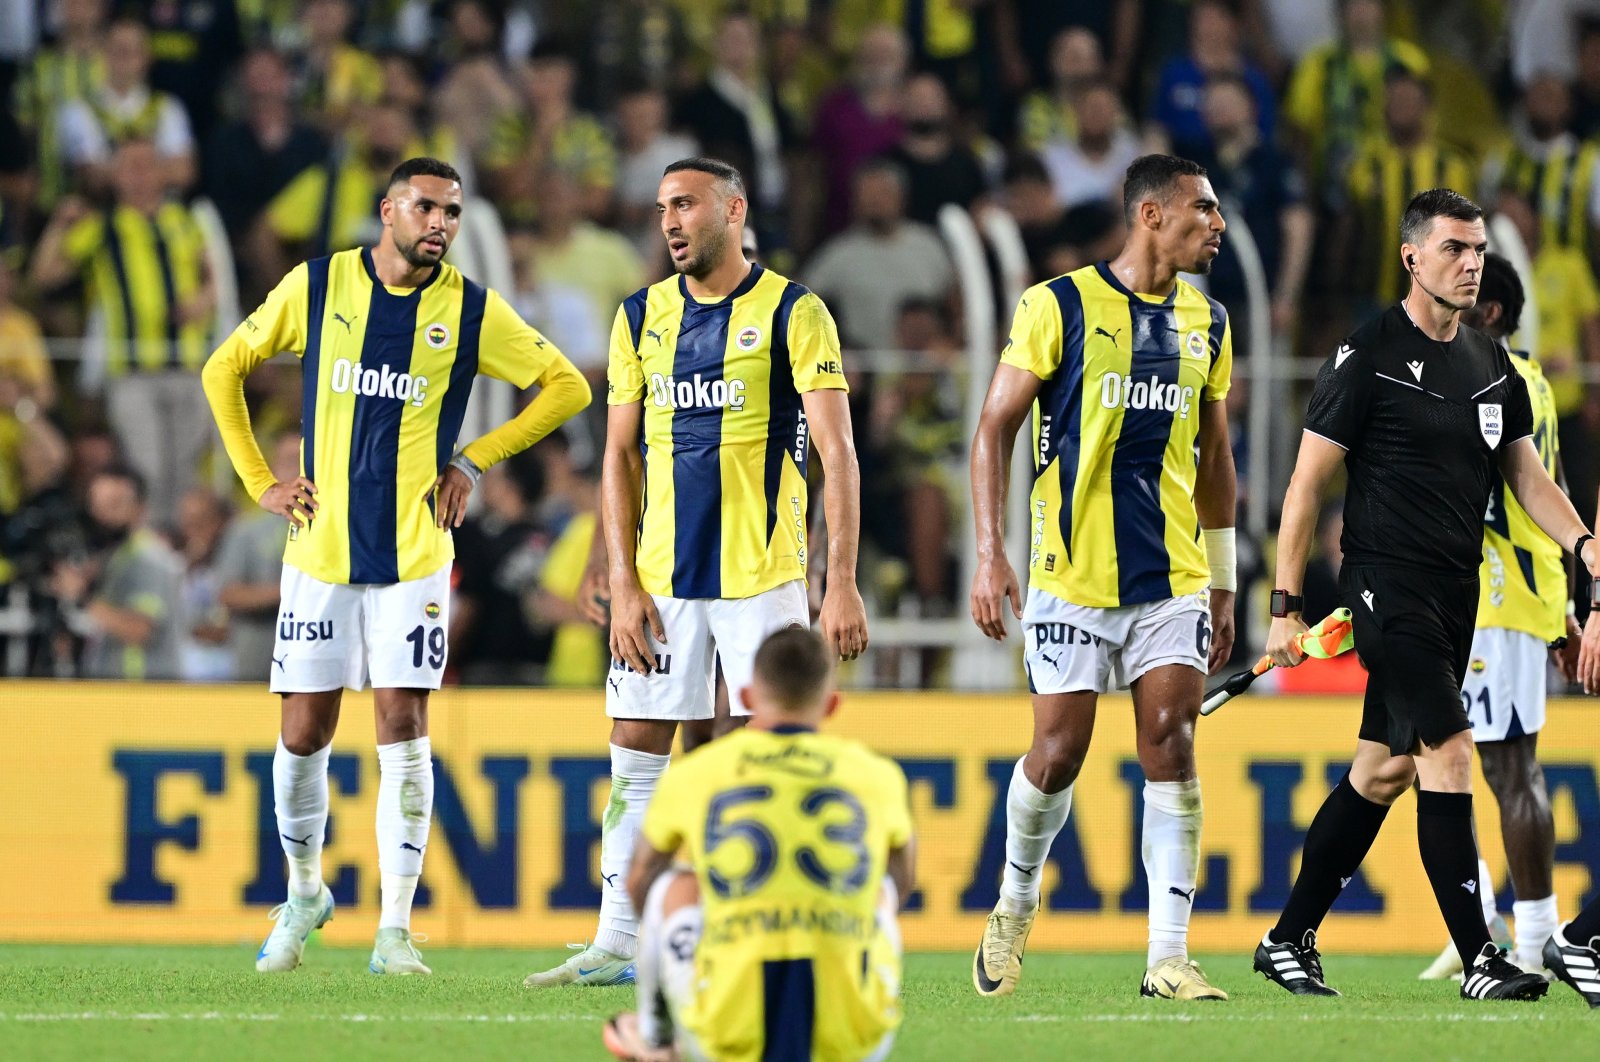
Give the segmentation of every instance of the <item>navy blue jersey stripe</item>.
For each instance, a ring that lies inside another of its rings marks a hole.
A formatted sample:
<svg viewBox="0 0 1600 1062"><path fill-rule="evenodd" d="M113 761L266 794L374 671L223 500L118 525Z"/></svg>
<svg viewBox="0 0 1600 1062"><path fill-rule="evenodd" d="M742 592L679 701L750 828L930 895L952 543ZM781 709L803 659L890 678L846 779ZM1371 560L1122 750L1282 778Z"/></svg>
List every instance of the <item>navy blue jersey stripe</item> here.
<svg viewBox="0 0 1600 1062"><path fill-rule="evenodd" d="M165 327L168 349L168 367L177 368L182 367L182 357L179 336L179 304L172 261L167 243L161 229L158 218L152 218L147 221L161 278L166 308L165 317Z"/></svg>
<svg viewBox="0 0 1600 1062"><path fill-rule="evenodd" d="M436 437L437 471L442 474L453 454L478 368L480 339L487 295L485 288L463 277L461 315L457 331L457 349L450 373L449 386L442 401Z"/></svg>
<svg viewBox="0 0 1600 1062"><path fill-rule="evenodd" d="M766 530L764 546L770 547L778 516L778 497L785 457L792 452L801 477L805 476L808 445L802 402L794 383L788 335L791 315L795 304L808 290L791 281L781 296L774 311L770 328L771 369L769 379L769 412L768 437L764 468L764 490L766 506Z"/></svg>
<svg viewBox="0 0 1600 1062"><path fill-rule="evenodd" d="M721 596L721 530L722 510L721 449L723 407L703 400L714 383L724 379L726 348L732 310L732 298L713 305L685 304L675 348L672 422L674 495L674 568L672 581L673 597L714 599Z"/></svg>
<svg viewBox="0 0 1600 1062"><path fill-rule="evenodd" d="M1167 407L1166 394L1177 387L1181 355L1173 309L1132 298L1128 304L1133 325L1132 368L1122 396L1123 419L1112 457L1111 482L1119 588L1118 601L1123 606L1171 598L1171 560L1165 542L1166 516L1161 505L1161 482L1165 453L1176 414Z"/></svg>
<svg viewBox="0 0 1600 1062"><path fill-rule="evenodd" d="M302 383L302 457L303 475L314 483L316 474L315 458L318 397L320 393L320 343L328 289L330 258L324 257L307 262L308 282L308 317L305 349L301 359Z"/></svg>
<svg viewBox="0 0 1600 1062"><path fill-rule="evenodd" d="M763 1037L762 1062L809 1062L812 1058L816 994L814 966L810 958L765 961L762 965L763 987Z"/></svg>
<svg viewBox="0 0 1600 1062"><path fill-rule="evenodd" d="M626 298L622 304L629 328L633 347L637 353L642 340L649 288L642 288Z"/></svg>
<svg viewBox="0 0 1600 1062"><path fill-rule="evenodd" d="M1041 389L1039 401L1041 420L1039 447L1035 455L1036 475L1043 474L1053 457L1058 460L1056 472L1059 481L1061 500L1058 521L1068 563L1072 559L1073 501L1081 449L1081 415L1085 333L1082 294L1070 276L1061 276L1047 285L1058 301L1063 325L1062 362L1054 378Z"/></svg>
<svg viewBox="0 0 1600 1062"><path fill-rule="evenodd" d="M105 214L104 239L118 288L124 323L126 349L125 356L128 360L131 368L137 368L136 354L138 334L136 313L128 273L124 246L116 224L117 212L109 209Z"/></svg>
<svg viewBox="0 0 1600 1062"><path fill-rule="evenodd" d="M383 374L409 372L422 287L402 296L390 294L380 282L372 282L367 325L358 370L368 382L357 395L351 433L349 468L350 584L390 584L399 580L397 542L398 502L397 496L399 437L405 401L377 395Z"/></svg>
<svg viewBox="0 0 1600 1062"><path fill-rule="evenodd" d="M1222 353L1227 326L1226 310L1218 300L1206 296L1210 309L1211 321L1208 332L1210 343L1210 365L1214 367Z"/></svg>

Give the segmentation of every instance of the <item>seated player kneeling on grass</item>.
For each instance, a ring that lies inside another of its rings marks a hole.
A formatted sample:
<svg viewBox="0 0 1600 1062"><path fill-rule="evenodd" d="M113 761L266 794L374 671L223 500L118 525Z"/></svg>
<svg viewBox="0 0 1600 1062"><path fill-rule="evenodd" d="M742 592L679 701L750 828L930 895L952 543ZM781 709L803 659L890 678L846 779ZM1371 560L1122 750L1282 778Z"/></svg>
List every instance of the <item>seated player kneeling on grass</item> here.
<svg viewBox="0 0 1600 1062"><path fill-rule="evenodd" d="M618 1015L605 1025L604 1044L619 1058L756 1060L782 1047L783 1057L850 1060L887 1058L900 1020L901 947L896 915L899 899L913 887L913 850L906 780L898 765L852 741L816 733L817 726L838 708L830 653L816 633L791 627L769 636L755 656L753 683L738 694L752 714L748 727L676 761L665 773L645 817L627 885L642 919L637 965L638 1012ZM673 866L673 856L681 850L688 865Z"/></svg>

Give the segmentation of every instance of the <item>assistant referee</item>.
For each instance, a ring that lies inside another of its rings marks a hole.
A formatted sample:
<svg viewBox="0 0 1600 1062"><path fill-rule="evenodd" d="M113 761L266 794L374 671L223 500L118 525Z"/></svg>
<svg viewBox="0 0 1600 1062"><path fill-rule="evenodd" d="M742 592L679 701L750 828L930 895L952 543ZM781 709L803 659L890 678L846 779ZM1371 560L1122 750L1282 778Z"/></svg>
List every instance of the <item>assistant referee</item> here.
<svg viewBox="0 0 1600 1062"><path fill-rule="evenodd" d="M1600 550L1560 488L1549 478L1532 439L1532 411L1526 384L1499 343L1459 321L1476 300L1487 245L1482 210L1448 188L1415 195L1401 217L1399 259L1412 280L1407 297L1352 334L1319 371L1296 466L1283 508L1269 653L1280 667L1300 662L1290 639L1305 628L1300 597L1307 554L1325 487L1341 462L1348 471L1341 584L1343 603L1354 611L1356 647L1369 674L1357 749L1349 772L1327 797L1307 833L1301 869L1283 914L1255 952L1255 970L1296 995L1337 995L1324 982L1315 931L1344 885L1355 875L1393 802L1417 779L1419 853L1466 972L1460 994L1467 999L1537 999L1546 992L1546 980L1516 968L1491 941L1480 908L1476 841L1472 826L1472 727L1459 697L1476 618L1483 515L1498 472L1539 529L1599 571Z"/></svg>

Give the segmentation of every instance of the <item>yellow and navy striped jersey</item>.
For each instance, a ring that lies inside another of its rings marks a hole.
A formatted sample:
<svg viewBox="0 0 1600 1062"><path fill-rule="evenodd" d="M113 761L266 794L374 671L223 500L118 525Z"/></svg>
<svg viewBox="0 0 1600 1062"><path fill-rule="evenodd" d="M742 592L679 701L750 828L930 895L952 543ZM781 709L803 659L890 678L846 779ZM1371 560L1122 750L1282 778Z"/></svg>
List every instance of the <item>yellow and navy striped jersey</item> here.
<svg viewBox="0 0 1600 1062"><path fill-rule="evenodd" d="M498 295L463 277L451 264L441 264L420 288L389 288L377 279L369 247L306 262L292 270L219 349L213 360L229 359L242 375L280 351L293 351L302 361L302 474L317 486L318 511L308 528L291 529L284 562L328 583L385 584L425 577L453 559L450 531L436 527L431 488L452 457L475 377L479 372L527 388L563 356ZM257 498L271 484L246 484Z"/></svg>
<svg viewBox="0 0 1600 1062"><path fill-rule="evenodd" d="M620 306L612 330L608 377L609 405L642 402L645 487L636 561L640 583L647 592L680 598L743 599L806 575L808 429L800 395L818 389L846 389L836 324L818 295L757 264L735 290L723 299L703 303L689 295L684 279L676 275L632 294Z"/></svg>
<svg viewBox="0 0 1600 1062"><path fill-rule="evenodd" d="M1363 144L1349 169L1348 188L1354 208L1360 213L1363 242L1361 268L1369 290L1380 303L1395 302L1405 294L1406 280L1395 242L1405 206L1414 195L1423 190L1440 187L1471 191L1474 185L1473 166L1464 155L1432 136L1410 150L1399 148L1386 137L1373 137Z"/></svg>
<svg viewBox="0 0 1600 1062"><path fill-rule="evenodd" d="M1521 631L1549 642L1565 635L1569 585L1561 548L1538 528L1497 473L1485 518L1484 556L1479 578L1480 594L1476 625L1480 628L1500 628ZM1557 413L1553 393L1538 365L1524 352L1512 351L1511 363L1525 380L1533 412L1533 438L1546 471L1554 478L1558 464Z"/></svg>
<svg viewBox="0 0 1600 1062"><path fill-rule="evenodd" d="M734 1062L769 1058L864 1059L899 1022L900 956L874 919L890 851L910 844L912 831L905 776L898 765L856 742L795 727L772 730L743 729L673 762L660 781L642 824L643 839L658 852L682 852L698 877L704 922L695 958L701 987L680 1018L708 1057Z"/></svg>
<svg viewBox="0 0 1600 1062"><path fill-rule="evenodd" d="M1565 247L1587 251L1590 245L1590 204L1600 156L1600 143L1564 135L1552 143L1543 158L1536 158L1514 146L1506 158L1499 189L1526 199L1534 208L1539 218L1543 245Z"/></svg>
<svg viewBox="0 0 1600 1062"><path fill-rule="evenodd" d="M105 82L105 60L98 51L92 54L70 52L63 48L48 48L36 53L27 68L17 77L14 89L14 113L19 123L33 135L36 142L34 158L39 174L39 206L52 206L69 187L69 176L61 148L56 116L60 109L69 102L89 99Z"/></svg>
<svg viewBox="0 0 1600 1062"><path fill-rule="evenodd" d="M1109 609L1200 592L1210 581L1194 500L1201 401L1221 401L1231 386L1232 342L1227 313L1220 304L1181 279L1165 299L1130 292L1102 262L1029 288L1022 298L1000 361L1033 373L1045 382L1034 407L1034 482L1030 500L1029 585L1074 604Z"/></svg>
<svg viewBox="0 0 1600 1062"><path fill-rule="evenodd" d="M88 279L87 293L105 320L108 376L120 376L132 371L157 371L168 368L198 370L206 357L210 334L209 318L182 322L180 307L203 288L204 238L189 209L177 202L167 202L152 217L125 205L83 218L68 229L63 242L64 253Z"/></svg>

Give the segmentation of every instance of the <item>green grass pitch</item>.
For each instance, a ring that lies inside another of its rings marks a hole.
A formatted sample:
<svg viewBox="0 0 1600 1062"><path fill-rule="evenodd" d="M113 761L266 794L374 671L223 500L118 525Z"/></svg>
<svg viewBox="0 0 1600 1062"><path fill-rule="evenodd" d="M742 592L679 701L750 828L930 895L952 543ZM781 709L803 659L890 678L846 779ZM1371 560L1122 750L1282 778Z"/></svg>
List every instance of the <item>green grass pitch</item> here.
<svg viewBox="0 0 1600 1062"><path fill-rule="evenodd" d="M6 1059L353 1059L377 1057L449 1058L453 1061L605 1059L598 1030L602 1017L632 1006L632 989L526 990L519 983L526 973L563 959L565 953L423 948L434 977L382 979L365 973L366 952L311 946L303 967L293 975L260 976L252 968L254 947L0 945L0 1052ZM1234 995L1229 1004L1175 1004L1137 998L1142 955L1030 954L1017 996L981 1001L970 986L970 954L914 954L907 958L906 1020L893 1058L916 1061L1174 1058L1189 1062L1265 1058L1301 1062L1379 1055L1436 1060L1502 1057L1547 1058L1594 1041L1600 1022L1570 989L1557 983L1540 1003L1469 1004L1458 999L1456 983L1420 983L1414 978L1426 959L1328 956L1329 975L1346 999L1304 1001L1288 996L1250 972L1247 953L1200 957L1211 978Z"/></svg>

